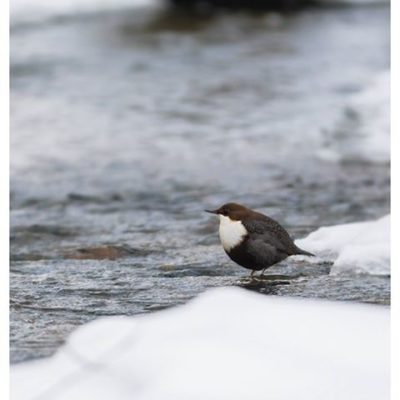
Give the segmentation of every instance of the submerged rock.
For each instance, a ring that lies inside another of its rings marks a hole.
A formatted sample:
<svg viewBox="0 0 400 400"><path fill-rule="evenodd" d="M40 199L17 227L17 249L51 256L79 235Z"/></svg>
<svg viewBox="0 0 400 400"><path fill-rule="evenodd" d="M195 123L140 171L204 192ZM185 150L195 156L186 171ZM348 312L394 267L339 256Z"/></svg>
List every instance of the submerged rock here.
<svg viewBox="0 0 400 400"><path fill-rule="evenodd" d="M109 245L102 245L104 246L94 247L81 248L67 252L63 255L65 259L91 259L98 260L107 259L114 260L120 258L132 256L145 255L149 254L149 251L142 249L138 249L127 246Z"/></svg>

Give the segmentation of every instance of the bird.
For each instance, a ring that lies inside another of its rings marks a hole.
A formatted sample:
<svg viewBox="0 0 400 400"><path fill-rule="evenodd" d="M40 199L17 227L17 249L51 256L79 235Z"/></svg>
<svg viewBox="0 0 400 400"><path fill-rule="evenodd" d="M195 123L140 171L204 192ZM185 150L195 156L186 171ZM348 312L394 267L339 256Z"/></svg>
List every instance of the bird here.
<svg viewBox="0 0 400 400"><path fill-rule="evenodd" d="M227 203L215 210L203 210L207 212L218 215L220 220L219 229L219 237L224 250L233 261L243 267L252 270L250 276L252 280L254 277L254 272L263 270L260 275L262 277L266 269L292 255L298 255L313 256L315 255L296 246L289 234L277 221L259 212L253 210L243 205L235 203Z"/></svg>

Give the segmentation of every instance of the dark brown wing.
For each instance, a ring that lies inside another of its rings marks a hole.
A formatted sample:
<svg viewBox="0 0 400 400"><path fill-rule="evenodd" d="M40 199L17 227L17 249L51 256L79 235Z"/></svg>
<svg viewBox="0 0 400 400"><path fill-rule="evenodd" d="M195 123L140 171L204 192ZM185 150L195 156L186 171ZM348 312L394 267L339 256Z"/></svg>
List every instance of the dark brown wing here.
<svg viewBox="0 0 400 400"><path fill-rule="evenodd" d="M242 222L249 233L251 233L255 240L263 242L275 248L278 253L286 254L287 256L297 254L301 254L302 252L294 243L287 231L277 222L274 220L261 214L260 214L254 219L247 219Z"/></svg>

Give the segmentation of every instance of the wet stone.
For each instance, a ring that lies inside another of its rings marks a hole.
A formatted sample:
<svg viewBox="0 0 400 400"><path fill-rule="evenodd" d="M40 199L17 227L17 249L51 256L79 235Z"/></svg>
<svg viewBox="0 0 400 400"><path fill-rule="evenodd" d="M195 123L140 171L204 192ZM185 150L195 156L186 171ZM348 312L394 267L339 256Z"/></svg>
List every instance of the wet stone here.
<svg viewBox="0 0 400 400"><path fill-rule="evenodd" d="M99 260L105 260L103 259L115 260L121 258L137 256L145 256L151 253L147 250L133 248L128 246L104 245L105 246L93 247L81 248L74 250L69 251L64 253L64 259Z"/></svg>

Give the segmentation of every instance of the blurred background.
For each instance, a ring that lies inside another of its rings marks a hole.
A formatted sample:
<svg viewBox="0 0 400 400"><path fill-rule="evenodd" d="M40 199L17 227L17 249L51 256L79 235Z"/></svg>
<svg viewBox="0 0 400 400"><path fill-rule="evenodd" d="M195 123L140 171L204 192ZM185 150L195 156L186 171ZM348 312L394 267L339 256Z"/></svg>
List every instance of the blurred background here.
<svg viewBox="0 0 400 400"><path fill-rule="evenodd" d="M310 265L306 261L286 262L272 268L284 281L248 285L239 279L248 272L229 262L218 243L217 222L202 211L235 200L262 211L281 222L297 239L321 226L374 219L389 213L389 3L365 1L343 2L255 1L247 2L218 0L205 2L148 0L11 0L11 361L15 362L51 355L74 327L101 315L140 314L182 303L211 286L239 285L266 294L312 297L389 304L391 283L387 275L329 275L330 264Z"/></svg>

